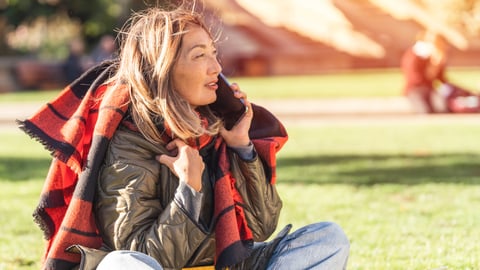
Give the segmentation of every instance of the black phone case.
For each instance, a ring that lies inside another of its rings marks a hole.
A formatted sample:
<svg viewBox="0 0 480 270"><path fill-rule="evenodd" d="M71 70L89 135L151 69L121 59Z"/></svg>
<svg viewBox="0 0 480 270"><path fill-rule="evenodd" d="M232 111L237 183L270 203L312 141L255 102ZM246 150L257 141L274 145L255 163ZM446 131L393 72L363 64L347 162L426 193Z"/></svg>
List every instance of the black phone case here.
<svg viewBox="0 0 480 270"><path fill-rule="evenodd" d="M209 105L210 109L218 116L223 119L226 129L230 130L242 117L246 111L246 107L241 100L235 97L233 92L224 76L221 73L218 78L218 88L216 91L217 98L215 102Z"/></svg>

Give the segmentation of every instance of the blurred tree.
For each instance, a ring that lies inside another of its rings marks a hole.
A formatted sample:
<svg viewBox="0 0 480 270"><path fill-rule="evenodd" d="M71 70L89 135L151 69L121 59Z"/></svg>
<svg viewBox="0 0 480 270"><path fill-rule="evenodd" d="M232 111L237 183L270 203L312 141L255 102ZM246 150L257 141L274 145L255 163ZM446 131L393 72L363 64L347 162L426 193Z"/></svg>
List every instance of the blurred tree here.
<svg viewBox="0 0 480 270"><path fill-rule="evenodd" d="M50 58L60 58L66 55L66 43L75 37L79 36L85 40L88 48L92 47L103 34L114 34L114 30L119 28L129 16L132 10L139 10L149 6L160 6L178 2L174 0L98 0L94 1L76 0L63 1L59 0L0 0L0 51L0 55L16 53L33 53Z"/></svg>
<svg viewBox="0 0 480 270"><path fill-rule="evenodd" d="M429 10L436 15L436 17L454 27L469 36L480 36L480 1L476 0L464 0L460 1L456 0L417 0Z"/></svg>

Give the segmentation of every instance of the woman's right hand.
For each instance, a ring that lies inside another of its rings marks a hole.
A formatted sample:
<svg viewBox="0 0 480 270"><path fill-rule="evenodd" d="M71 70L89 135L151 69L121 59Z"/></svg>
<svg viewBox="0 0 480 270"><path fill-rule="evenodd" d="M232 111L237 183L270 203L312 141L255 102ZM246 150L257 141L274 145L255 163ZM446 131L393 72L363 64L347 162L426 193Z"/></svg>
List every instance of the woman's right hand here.
<svg viewBox="0 0 480 270"><path fill-rule="evenodd" d="M202 175L205 165L197 149L191 147L181 140L179 139L175 139L166 145L167 150L171 152L172 156L165 154L156 156L156 160L169 167L172 172L182 181L183 181L198 192L202 189Z"/></svg>

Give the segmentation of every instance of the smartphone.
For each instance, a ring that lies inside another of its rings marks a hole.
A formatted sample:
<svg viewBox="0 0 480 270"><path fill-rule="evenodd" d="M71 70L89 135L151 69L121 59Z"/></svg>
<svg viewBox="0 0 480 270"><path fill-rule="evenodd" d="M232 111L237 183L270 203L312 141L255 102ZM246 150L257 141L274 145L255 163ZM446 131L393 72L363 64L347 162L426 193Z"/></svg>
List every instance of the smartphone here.
<svg viewBox="0 0 480 270"><path fill-rule="evenodd" d="M242 118L245 113L247 109L242 99L239 99L234 96L234 93L230 86L230 84L224 75L221 72L218 77L218 83L217 81L218 88L216 91L217 98L215 102L209 105L210 109L218 116L223 119L224 123L226 129L229 130Z"/></svg>

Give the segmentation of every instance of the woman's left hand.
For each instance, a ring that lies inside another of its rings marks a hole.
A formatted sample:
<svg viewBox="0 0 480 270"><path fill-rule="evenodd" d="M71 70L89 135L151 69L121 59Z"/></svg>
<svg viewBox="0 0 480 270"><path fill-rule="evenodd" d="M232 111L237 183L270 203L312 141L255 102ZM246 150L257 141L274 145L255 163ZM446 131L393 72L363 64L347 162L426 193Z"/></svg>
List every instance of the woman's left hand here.
<svg viewBox="0 0 480 270"><path fill-rule="evenodd" d="M235 97L242 98L247 109L241 119L235 124L231 130L228 130L223 127L220 130L220 134L225 140L228 146L233 147L240 147L249 145L250 141L249 134L248 134L251 124L253 116L253 112L251 103L247 99L247 95L243 92L241 92L239 87L236 83L232 83L231 87L234 92Z"/></svg>

